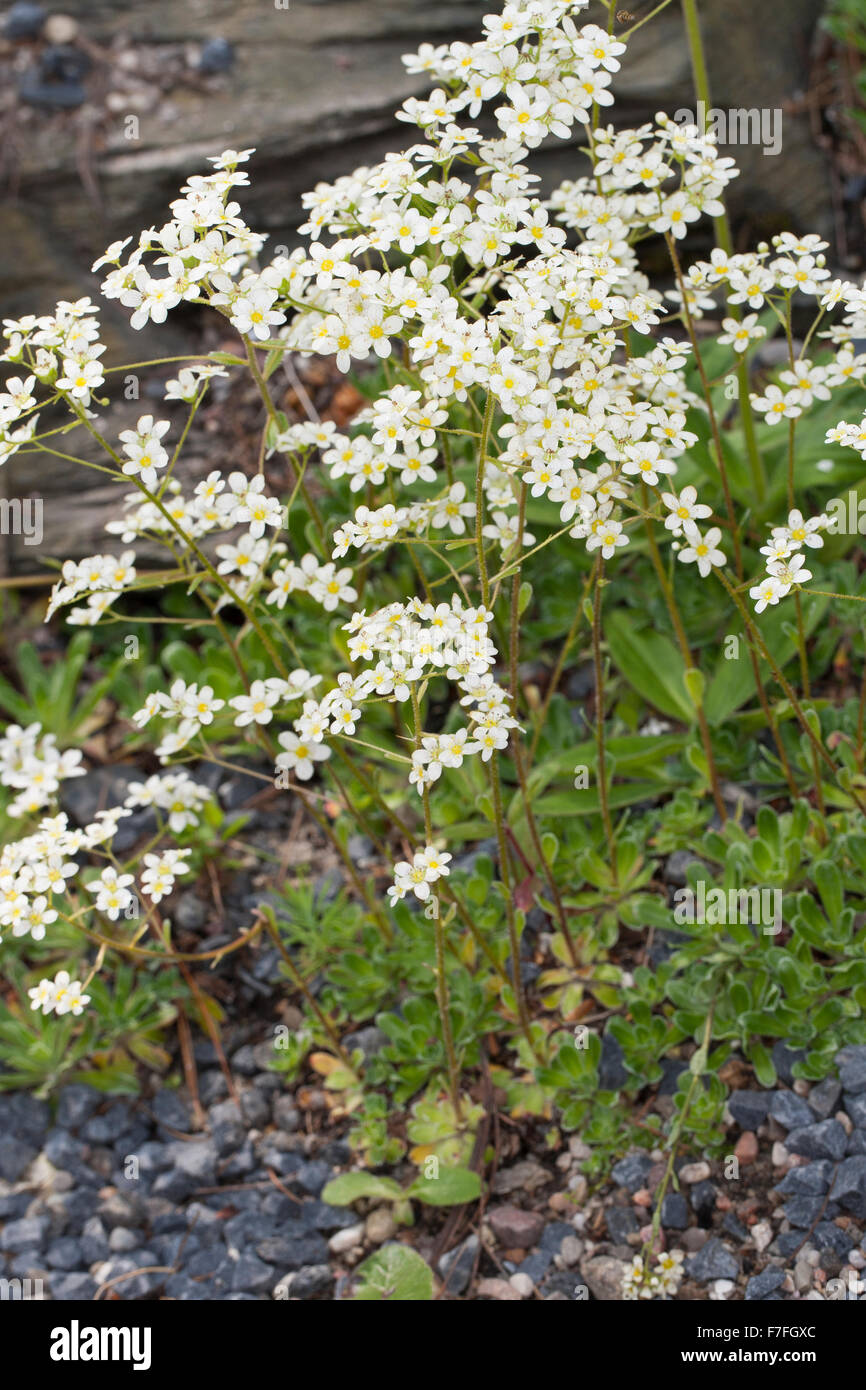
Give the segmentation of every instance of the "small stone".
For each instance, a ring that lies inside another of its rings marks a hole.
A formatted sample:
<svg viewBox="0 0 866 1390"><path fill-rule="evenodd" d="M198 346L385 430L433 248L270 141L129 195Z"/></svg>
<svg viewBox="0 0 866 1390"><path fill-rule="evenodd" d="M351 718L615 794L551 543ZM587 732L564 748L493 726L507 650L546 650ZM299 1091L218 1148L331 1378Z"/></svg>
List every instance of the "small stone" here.
<svg viewBox="0 0 866 1390"><path fill-rule="evenodd" d="M575 1204L571 1199L567 1193L559 1192L551 1195L548 1200L548 1206L554 1212L560 1214L572 1214L575 1209Z"/></svg>
<svg viewBox="0 0 866 1390"><path fill-rule="evenodd" d="M479 1238L473 1233L460 1244L442 1256L438 1264L438 1271L446 1285L446 1290L449 1294L458 1295L466 1291L472 1276L479 1250Z"/></svg>
<svg viewBox="0 0 866 1390"><path fill-rule="evenodd" d="M640 1228L640 1224L634 1211L629 1208L611 1206L605 1210L605 1222L610 1239L616 1244L625 1244L629 1242L629 1237L636 1235Z"/></svg>
<svg viewBox="0 0 866 1390"><path fill-rule="evenodd" d="M535 1288L533 1281L527 1274L518 1272L510 1276L509 1281L510 1286L515 1290L521 1299L525 1299L531 1297Z"/></svg>
<svg viewBox="0 0 866 1390"><path fill-rule="evenodd" d="M286 1276L274 1289L274 1297L284 1296L277 1291L284 1287L290 1299L306 1300L329 1289L334 1283L334 1275L328 1263L308 1266Z"/></svg>
<svg viewBox="0 0 866 1390"><path fill-rule="evenodd" d="M231 69L235 63L236 57L234 46L226 39L222 37L216 37L207 41L202 47L198 62L199 71L209 74L225 72Z"/></svg>
<svg viewBox="0 0 866 1390"><path fill-rule="evenodd" d="M344 1047L351 1057L353 1050L360 1050L364 1061L368 1061L380 1052L388 1043L388 1037L377 1026L369 1026L346 1035L343 1040Z"/></svg>
<svg viewBox="0 0 866 1390"><path fill-rule="evenodd" d="M855 1155L847 1158L838 1165L831 1189L832 1200L838 1201L845 1210L860 1219L866 1218L866 1155Z"/></svg>
<svg viewBox="0 0 866 1390"><path fill-rule="evenodd" d="M624 1064L624 1054L621 1044L609 1031L602 1036L602 1046L598 1072L599 1087L603 1090L617 1091L628 1082L629 1076Z"/></svg>
<svg viewBox="0 0 866 1390"><path fill-rule="evenodd" d="M479 1298L497 1301L520 1301L522 1296L510 1281L500 1278L487 1278L481 1280L477 1287L477 1294Z"/></svg>
<svg viewBox="0 0 866 1390"><path fill-rule="evenodd" d="M602 1301L621 1301L623 1292L623 1278L628 1267L624 1262L612 1256L601 1255L584 1261L580 1268L581 1275L595 1299Z"/></svg>
<svg viewBox="0 0 866 1390"><path fill-rule="evenodd" d="M813 1113L806 1101L792 1091L778 1090L772 1097L769 1108L769 1114L787 1130L795 1129L811 1125L814 1121Z"/></svg>
<svg viewBox="0 0 866 1390"><path fill-rule="evenodd" d="M559 1252L561 1261L566 1268L571 1268L578 1264L582 1256L584 1248L584 1242L572 1234L563 1239Z"/></svg>
<svg viewBox="0 0 866 1390"><path fill-rule="evenodd" d="M270 1104L257 1088L249 1087L240 1093L240 1113L245 1126L262 1130L268 1123L270 1118Z"/></svg>
<svg viewBox="0 0 866 1390"><path fill-rule="evenodd" d="M66 1237L55 1241L48 1247L45 1258L46 1264L51 1268L66 1271L73 1271L80 1268L85 1262L81 1243L73 1237Z"/></svg>
<svg viewBox="0 0 866 1390"><path fill-rule="evenodd" d="M59 1128L77 1130L83 1126L104 1099L104 1095L93 1088L83 1084L73 1083L63 1087L59 1097L56 1114L56 1123Z"/></svg>
<svg viewBox="0 0 866 1390"><path fill-rule="evenodd" d="M396 1231L397 1227L391 1208L383 1206L376 1209L367 1216L365 1223L365 1236L373 1245L380 1245L392 1238Z"/></svg>
<svg viewBox="0 0 866 1390"><path fill-rule="evenodd" d="M328 1258L328 1246L319 1234L293 1236L285 1235L269 1236L259 1241L255 1247L256 1254L267 1263L277 1266L283 1270L294 1272L307 1267L326 1263Z"/></svg>
<svg viewBox="0 0 866 1390"><path fill-rule="evenodd" d="M52 1296L55 1301L91 1302L97 1292L97 1286L93 1278L88 1274L81 1272L76 1272L58 1276L52 1275L50 1282Z"/></svg>
<svg viewBox="0 0 866 1390"><path fill-rule="evenodd" d="M725 1233L730 1235L740 1242L746 1241L749 1237L749 1233L732 1210L726 1213L722 1225L722 1229Z"/></svg>
<svg viewBox="0 0 866 1390"><path fill-rule="evenodd" d="M536 1245L541 1237L544 1226L544 1218L540 1213L527 1211L512 1205L503 1205L491 1208L488 1214L488 1221L498 1241L503 1245L529 1249Z"/></svg>
<svg viewBox="0 0 866 1390"><path fill-rule="evenodd" d="M272 1288L274 1280L274 1270L254 1255L248 1254L242 1254L239 1260L235 1263L231 1281L232 1292L246 1292L261 1293Z"/></svg>
<svg viewBox="0 0 866 1390"><path fill-rule="evenodd" d="M290 1096L279 1096L274 1103L273 1110L274 1123L281 1132L292 1133L298 1130L300 1123L299 1113Z"/></svg>
<svg viewBox="0 0 866 1390"><path fill-rule="evenodd" d="M795 1196L788 1201L783 1208L785 1216L792 1226L802 1229L809 1229L822 1213L825 1205L825 1197Z"/></svg>
<svg viewBox="0 0 866 1390"><path fill-rule="evenodd" d="M712 1236L695 1256L686 1261L686 1272L698 1282L705 1283L719 1279L736 1279L739 1272L739 1265L736 1259L722 1244L718 1238Z"/></svg>
<svg viewBox="0 0 866 1390"><path fill-rule="evenodd" d="M677 1176L680 1182L690 1185L700 1183L709 1179L711 1171L710 1166L706 1161L697 1161L699 1162L688 1163L678 1170Z"/></svg>
<svg viewBox="0 0 866 1390"><path fill-rule="evenodd" d="M240 1149L247 1138L238 1103L228 1099L211 1107L209 1114L211 1129L211 1139L217 1154L221 1158L226 1157Z"/></svg>
<svg viewBox="0 0 866 1390"><path fill-rule="evenodd" d="M668 1192L663 1199L661 1209L661 1225L663 1229L684 1230L689 1226L689 1214L688 1205L684 1196L677 1192Z"/></svg>
<svg viewBox="0 0 866 1390"><path fill-rule="evenodd" d="M340 1255L363 1243L365 1231L364 1223L360 1223L335 1232L328 1241L328 1246L332 1253Z"/></svg>
<svg viewBox="0 0 866 1390"><path fill-rule="evenodd" d="M72 43L78 35L79 27L77 21L70 16L63 14L52 14L47 19L44 26L44 36L50 44L63 45Z"/></svg>
<svg viewBox="0 0 866 1390"><path fill-rule="evenodd" d="M821 1251L830 1250L845 1260L848 1256L855 1243L851 1236L834 1223L825 1221L818 1223L809 1237L815 1248Z"/></svg>
<svg viewBox="0 0 866 1390"><path fill-rule="evenodd" d="M815 1159L826 1158L840 1160L844 1157L847 1146L847 1135L838 1121L831 1119L793 1129L788 1135L786 1145L790 1152L796 1153Z"/></svg>
<svg viewBox="0 0 866 1390"><path fill-rule="evenodd" d="M833 1078L828 1078L811 1089L808 1098L808 1105L819 1120L830 1119L837 1109L842 1090L841 1084Z"/></svg>
<svg viewBox="0 0 866 1390"><path fill-rule="evenodd" d="M734 1150L734 1154L743 1168L756 1162L759 1152L759 1146L756 1134L751 1131L744 1131L739 1138Z"/></svg>
<svg viewBox="0 0 866 1390"><path fill-rule="evenodd" d="M812 1267L806 1259L798 1258L795 1264L794 1271L794 1281L796 1292L804 1293L812 1287L814 1276Z"/></svg>
<svg viewBox="0 0 866 1390"><path fill-rule="evenodd" d="M745 1301L756 1301L765 1300L783 1284L785 1277L784 1270L774 1266L766 1269L759 1274L749 1279L745 1293Z"/></svg>
<svg viewBox="0 0 866 1390"><path fill-rule="evenodd" d="M766 1120L771 1098L767 1092L751 1090L738 1090L732 1092L728 1099L728 1108L732 1116L741 1129L754 1131Z"/></svg>
<svg viewBox="0 0 866 1390"><path fill-rule="evenodd" d="M111 1251L117 1253L127 1253L139 1247L141 1243L141 1237L139 1233L124 1227L118 1226L113 1229L108 1239L108 1246Z"/></svg>
<svg viewBox="0 0 866 1390"><path fill-rule="evenodd" d="M40 1248L50 1228L50 1220L46 1215L7 1222L0 1233L0 1248L11 1253L22 1251L31 1247Z"/></svg>
<svg viewBox="0 0 866 1390"><path fill-rule="evenodd" d="M508 1195L515 1191L530 1193L551 1182L551 1173L534 1159L521 1160L498 1171L492 1183L492 1190L496 1196Z"/></svg>
<svg viewBox="0 0 866 1390"><path fill-rule="evenodd" d="M623 1187L632 1193L642 1188L645 1180L652 1166L652 1160L646 1153L633 1152L618 1162L611 1171L611 1178L619 1187ZM707 1168L707 1177L710 1169Z"/></svg>
<svg viewBox="0 0 866 1390"><path fill-rule="evenodd" d="M665 864L662 874L664 882L675 887L685 887L688 881L687 872L690 865L696 865L703 868L703 861L690 850L677 850L670 854Z"/></svg>
<svg viewBox="0 0 866 1390"><path fill-rule="evenodd" d="M771 1161L774 1167L778 1168L787 1167L790 1161L790 1156L788 1150L780 1141L776 1141L772 1146L771 1157Z"/></svg>
<svg viewBox="0 0 866 1390"><path fill-rule="evenodd" d="M40 5L22 0L12 5L6 14L3 24L3 37L9 40L32 40L39 37L46 20L46 12Z"/></svg>
<svg viewBox="0 0 866 1390"><path fill-rule="evenodd" d="M689 1196L693 1210L700 1220L705 1222L709 1221L715 1208L718 1195L716 1187L710 1182L705 1180L697 1183L692 1186Z"/></svg>
<svg viewBox="0 0 866 1390"><path fill-rule="evenodd" d="M28 1144L22 1142L10 1134L0 1138L0 1179L9 1182L16 1182L21 1178L29 1166L37 1156L37 1149Z"/></svg>
<svg viewBox="0 0 866 1390"><path fill-rule="evenodd" d="M855 1095L866 1092L866 1045L851 1045L843 1048L837 1054L835 1059L839 1069L841 1085L844 1091Z"/></svg>
<svg viewBox="0 0 866 1390"><path fill-rule="evenodd" d="M697 1253L706 1243L710 1235L707 1230L698 1226L687 1228L679 1238L680 1243L685 1250L690 1253Z"/></svg>
<svg viewBox="0 0 866 1390"><path fill-rule="evenodd" d="M828 1159L817 1161L790 1169L776 1186L776 1191L783 1194L822 1195L828 1191L833 1170L833 1166Z"/></svg>
<svg viewBox="0 0 866 1390"><path fill-rule="evenodd" d="M772 1242L774 1234L771 1226L768 1221L764 1221L755 1224L751 1229L751 1237L756 1249L759 1253L763 1252Z"/></svg>

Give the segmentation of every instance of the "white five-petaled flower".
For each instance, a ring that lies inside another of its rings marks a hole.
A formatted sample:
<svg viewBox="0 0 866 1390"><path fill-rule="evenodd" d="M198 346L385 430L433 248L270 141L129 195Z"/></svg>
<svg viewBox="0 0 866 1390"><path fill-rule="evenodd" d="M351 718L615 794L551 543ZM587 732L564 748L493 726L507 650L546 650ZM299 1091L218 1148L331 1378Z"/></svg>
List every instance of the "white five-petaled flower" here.
<svg viewBox="0 0 866 1390"><path fill-rule="evenodd" d="M698 527L692 521L683 523L683 534L689 544L678 551L678 559L684 563L696 563L701 577L708 577L713 567L720 567L726 563L724 552L717 548L721 537L721 529L712 528L702 535Z"/></svg>

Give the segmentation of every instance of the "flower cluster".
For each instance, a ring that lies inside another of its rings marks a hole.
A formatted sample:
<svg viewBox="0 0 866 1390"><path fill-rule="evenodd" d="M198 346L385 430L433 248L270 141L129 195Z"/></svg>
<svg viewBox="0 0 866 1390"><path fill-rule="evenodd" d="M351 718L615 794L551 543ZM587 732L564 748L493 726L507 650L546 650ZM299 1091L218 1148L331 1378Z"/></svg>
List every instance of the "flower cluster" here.
<svg viewBox="0 0 866 1390"><path fill-rule="evenodd" d="M79 1016L90 1001L90 996L83 992L83 987L80 981L71 979L68 971L59 971L53 980L42 978L37 985L28 990L32 1010L40 1009L43 1014L55 1013L59 1016L69 1013Z"/></svg>
<svg viewBox="0 0 866 1390"><path fill-rule="evenodd" d="M767 606L774 606L793 589L812 578L812 573L807 567L803 547L819 550L824 544L820 531L827 526L829 518L823 514L805 521L800 510L791 510L785 525L772 528L771 539L760 551L766 558L766 576L750 589L750 596L755 600L756 612L761 613Z"/></svg>
<svg viewBox="0 0 866 1390"><path fill-rule="evenodd" d="M683 1266L684 1252L680 1250L655 1253L652 1270L642 1256L636 1255L624 1273L622 1283L622 1294L625 1301L665 1299L676 1294L684 1274Z"/></svg>
<svg viewBox="0 0 866 1390"><path fill-rule="evenodd" d="M15 790L17 794L8 807L9 814L18 817L37 812L48 804L56 794L62 781L85 774L80 751L72 749L62 752L57 748L55 735L42 732L41 725L35 723L23 728L17 725L8 725L0 742L0 783Z"/></svg>

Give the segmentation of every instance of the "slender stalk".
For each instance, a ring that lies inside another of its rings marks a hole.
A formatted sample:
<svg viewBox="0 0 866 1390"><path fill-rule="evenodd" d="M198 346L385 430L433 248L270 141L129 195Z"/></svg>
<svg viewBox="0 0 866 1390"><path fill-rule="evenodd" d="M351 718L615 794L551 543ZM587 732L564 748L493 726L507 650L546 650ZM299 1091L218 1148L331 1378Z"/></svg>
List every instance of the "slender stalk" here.
<svg viewBox="0 0 866 1390"><path fill-rule="evenodd" d="M738 608L748 632L781 687L793 710L803 731L820 759L830 768L837 779L839 769L822 742L817 738L795 693L758 630L739 595L725 575L719 569L714 572ZM866 805L852 787L850 793L862 813L866 814Z"/></svg>
<svg viewBox="0 0 866 1390"><path fill-rule="evenodd" d="M511 745L526 820L533 846L549 887L559 925L573 966L577 969L579 960L570 931L564 905L552 868L545 852L530 799L523 748L517 729ZM513 718L519 719L519 689L518 670L519 666L521 566L519 562L512 581L509 644L510 689ZM522 549L528 485L523 481L520 491L516 545L519 558Z"/></svg>
<svg viewBox="0 0 866 1390"><path fill-rule="evenodd" d="M584 616L583 606L594 582L595 568L585 582L580 601L576 606L574 616L568 632L560 649L555 666L548 683L548 687L535 720L535 729L530 747L529 758L530 765L534 760L538 743L553 697L556 692L568 656Z"/></svg>
<svg viewBox="0 0 866 1390"><path fill-rule="evenodd" d="M601 618L604 563L600 553L596 565L596 576L593 608L592 641L595 674L597 773L601 811L614 885L618 884L617 855L615 837L609 809L606 764L606 751L604 722L605 712L604 678L601 651Z"/></svg>
<svg viewBox="0 0 866 1390"><path fill-rule="evenodd" d="M653 1253L660 1229L663 1201L672 1177L680 1136L697 1088L705 1069L711 1040L716 1002L713 998L706 1018L701 1045L697 1057L701 1062L701 1068L693 1067L691 1079L684 1103L673 1125L669 1141L669 1153L667 1165L660 1185L654 1194L655 1209L650 1236L644 1247L643 1256L645 1262Z"/></svg>
<svg viewBox="0 0 866 1390"><path fill-rule="evenodd" d="M655 537L652 522L648 517L645 524L651 559L665 599L683 659L687 669L695 667L680 611L677 604L674 589L665 571ZM702 704L697 709L698 722L709 773L713 797L717 811L723 824L728 818L728 811L721 793L719 779L714 757L710 730ZM647 504L646 489L644 484L644 506Z"/></svg>
<svg viewBox="0 0 866 1390"><path fill-rule="evenodd" d="M277 422L277 412L264 377L259 367L255 349L249 337L243 337L251 373L256 383L269 420L276 428ZM298 476L296 470L296 480L300 487L302 495L312 518L324 550L327 551L327 542L324 524L320 513L304 479ZM288 455L290 465L294 470L294 463Z"/></svg>
<svg viewBox="0 0 866 1390"><path fill-rule="evenodd" d="M445 929L439 909L438 896L434 892L433 911L436 969L436 995L447 1061L450 1093L456 1119L459 1125L461 1118L460 1093L460 1069L455 1050L450 1011L450 998L447 978L445 954ZM415 749L422 749L422 727L420 705L416 684L412 683L410 688L414 725ZM425 782L422 788L422 796L426 842L428 846L432 846L434 836L429 791Z"/></svg>
<svg viewBox="0 0 866 1390"><path fill-rule="evenodd" d="M298 970L283 942L273 919L272 909L265 908L262 913L262 920L276 947L293 981L304 996L307 1003L328 1037L337 1055L347 1069L355 1076L359 1076L359 1071L353 1065L351 1059L343 1047L334 1023L322 1010L301 974Z"/></svg>
<svg viewBox="0 0 866 1390"><path fill-rule="evenodd" d="M517 934L508 844L506 834L498 763L495 755L489 762L491 788L500 863L500 874L505 892L506 917L509 939L512 970L512 982L521 1030L531 1050L535 1054L522 980L519 941Z"/></svg>
<svg viewBox="0 0 866 1390"><path fill-rule="evenodd" d="M489 606L490 591L488 574L482 534L484 510L484 495L483 486L485 469L495 407L495 401L492 391L488 391L485 407L476 477L475 497L476 513L476 552L480 578L482 603L485 608Z"/></svg>

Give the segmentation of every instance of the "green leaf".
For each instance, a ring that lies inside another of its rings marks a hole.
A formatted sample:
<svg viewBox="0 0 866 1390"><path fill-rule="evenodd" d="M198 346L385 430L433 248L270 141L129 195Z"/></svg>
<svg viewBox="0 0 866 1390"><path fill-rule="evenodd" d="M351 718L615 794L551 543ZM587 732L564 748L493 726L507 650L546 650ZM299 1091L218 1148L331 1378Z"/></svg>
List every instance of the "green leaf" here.
<svg viewBox="0 0 866 1390"><path fill-rule="evenodd" d="M842 913L844 904L843 886L841 876L835 864L828 860L823 860L816 863L813 870L814 881L820 894L823 905L832 926L837 924Z"/></svg>
<svg viewBox="0 0 866 1390"><path fill-rule="evenodd" d="M368 1198L401 1201L404 1196L403 1190L395 1180L385 1177L380 1177L368 1172L354 1172L341 1175L327 1184L322 1193L322 1200L336 1206L347 1206L362 1198Z"/></svg>
<svg viewBox="0 0 866 1390"><path fill-rule="evenodd" d="M636 615L633 611L612 610L605 616L605 635L613 662L623 676L650 704L663 713L687 723L696 720L695 706L685 692L685 667L681 654L673 642L663 634L647 629L637 630Z"/></svg>
<svg viewBox="0 0 866 1390"><path fill-rule="evenodd" d="M753 1040L748 1044L747 1051L749 1057L755 1070L756 1076L761 1085L765 1087L775 1086L777 1077L776 1069L769 1051L765 1045L759 1041Z"/></svg>
<svg viewBox="0 0 866 1390"><path fill-rule="evenodd" d="M365 1261L356 1271L361 1282L354 1295L355 1301L431 1301L433 1294L433 1275L428 1265L416 1252L407 1246L398 1244L388 1244Z"/></svg>
<svg viewBox="0 0 866 1390"><path fill-rule="evenodd" d="M478 1200L481 1194L481 1182L478 1174L468 1169L459 1167L441 1167L437 1177L429 1179L421 1175L408 1187L406 1195L433 1206L454 1206Z"/></svg>
<svg viewBox="0 0 866 1390"><path fill-rule="evenodd" d="M533 810L537 816L582 816L599 814L600 800L597 789L591 788L551 794L541 798L534 803ZM648 782L634 782L615 785L609 789L608 804L611 809L617 809L659 796L659 784Z"/></svg>
<svg viewBox="0 0 866 1390"><path fill-rule="evenodd" d="M702 706L706 687L705 677L698 668L690 668L684 671L684 683L688 696L698 711Z"/></svg>

